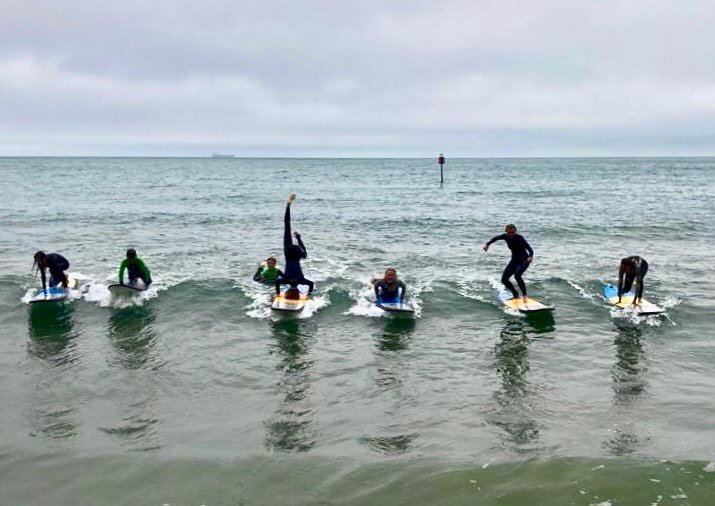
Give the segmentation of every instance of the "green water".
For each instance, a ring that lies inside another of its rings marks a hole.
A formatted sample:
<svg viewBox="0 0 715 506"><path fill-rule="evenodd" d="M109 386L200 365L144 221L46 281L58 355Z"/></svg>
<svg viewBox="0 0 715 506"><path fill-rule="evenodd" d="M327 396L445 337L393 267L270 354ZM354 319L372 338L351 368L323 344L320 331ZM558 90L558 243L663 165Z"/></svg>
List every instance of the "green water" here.
<svg viewBox="0 0 715 506"><path fill-rule="evenodd" d="M11 504L706 504L715 503L715 455L713 351L713 206L715 159L592 159L448 160L444 187L433 160L0 159L5 198L0 205L0 251L6 267L0 278L0 423L0 503ZM283 318L269 312L270 291L250 281L257 263L270 254L281 257L283 200L289 191L298 191L293 224L303 235L310 257L303 270L317 285L315 296L299 317ZM503 242L482 253L481 246L513 221L535 249L535 260L525 276L530 295L556 306L553 315L519 316L504 311L495 296L508 253ZM614 282L620 257L639 253L650 263L645 296L668 310L665 316L641 318L609 308L599 294L604 282ZM64 304L36 307L23 302L38 283L30 269L34 251L40 248L65 254L82 287ZM418 311L416 318L390 318L370 304L369 280L390 265L397 268ZM112 301L108 291L126 247L134 246L152 269L155 287L134 303Z"/></svg>

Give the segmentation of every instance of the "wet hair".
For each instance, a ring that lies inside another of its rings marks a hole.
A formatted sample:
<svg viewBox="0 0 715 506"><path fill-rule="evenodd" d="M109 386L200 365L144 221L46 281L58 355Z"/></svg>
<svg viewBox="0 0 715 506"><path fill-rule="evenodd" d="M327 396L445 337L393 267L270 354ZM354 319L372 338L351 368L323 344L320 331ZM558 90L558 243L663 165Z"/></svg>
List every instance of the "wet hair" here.
<svg viewBox="0 0 715 506"><path fill-rule="evenodd" d="M137 254L135 249L133 248L129 248L128 250L127 248L126 254L127 258L134 259L137 257Z"/></svg>
<svg viewBox="0 0 715 506"><path fill-rule="evenodd" d="M39 263L43 262L43 264L47 257L47 256L45 252L41 250L39 250L34 254L33 259L33 268L39 268Z"/></svg>
<svg viewBox="0 0 715 506"><path fill-rule="evenodd" d="M389 273L387 272L391 272L396 276L397 276L397 272L395 268L388 268L385 270L385 274Z"/></svg>
<svg viewBox="0 0 715 506"><path fill-rule="evenodd" d="M505 228L505 231L509 231L512 230L515 232L517 232L517 228L516 225L512 224L507 224Z"/></svg>
<svg viewBox="0 0 715 506"><path fill-rule="evenodd" d="M272 256L266 259L266 263L267 262L271 261L276 262L276 258Z"/></svg>

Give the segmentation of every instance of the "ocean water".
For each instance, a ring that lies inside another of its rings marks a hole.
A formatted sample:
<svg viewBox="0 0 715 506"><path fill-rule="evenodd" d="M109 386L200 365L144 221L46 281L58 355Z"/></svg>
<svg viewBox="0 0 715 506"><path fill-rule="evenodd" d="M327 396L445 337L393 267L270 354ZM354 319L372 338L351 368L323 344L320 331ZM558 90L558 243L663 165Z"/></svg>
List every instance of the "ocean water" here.
<svg viewBox="0 0 715 506"><path fill-rule="evenodd" d="M467 159L447 161L443 187L434 160L0 158L0 253L4 268L0 280L0 505L487 504L627 505L715 504L715 322L714 313L715 159ZM316 282L316 294L303 313L287 317L270 313L270 290L250 281L257 264L269 254L281 258L283 202L290 190L299 194L291 212L309 252L304 274ZM483 253L482 245L513 221L534 248L535 260L525 276L530 295L556 306L554 313L526 317L505 311L497 299L501 271L510 257L503 242ZM667 309L666 315L642 317L608 307L600 295L603 284L616 281L619 258L637 253L649 261L645 297ZM30 265L37 248L66 255L80 286L66 303L36 307L26 301L39 282ZM371 305L369 280L390 266L396 267L418 312L414 318L393 318ZM127 246L135 247L151 269L156 284L136 301L115 301L108 293Z"/></svg>

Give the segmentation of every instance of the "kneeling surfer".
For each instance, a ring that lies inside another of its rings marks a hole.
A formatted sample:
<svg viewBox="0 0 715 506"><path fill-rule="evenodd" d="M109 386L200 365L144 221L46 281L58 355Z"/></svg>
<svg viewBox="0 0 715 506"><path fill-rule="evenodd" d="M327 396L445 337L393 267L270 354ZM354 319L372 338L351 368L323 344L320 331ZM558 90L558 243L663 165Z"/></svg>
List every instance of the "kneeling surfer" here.
<svg viewBox="0 0 715 506"><path fill-rule="evenodd" d="M639 256L630 256L621 259L618 276L618 303L621 303L621 299L622 295L628 293L632 287L634 280L636 285L634 298L632 304L636 305L642 302L643 291L644 287L643 279L647 274L649 266L646 260Z"/></svg>
<svg viewBox="0 0 715 506"><path fill-rule="evenodd" d="M297 196L295 193L291 193L286 200L286 206L284 218L284 239L285 271L281 276L276 279L276 295L280 295L280 286L286 284L290 285L290 289L286 293L285 297L289 299L298 299L300 295L297 285L308 285L308 294L312 293L314 287L314 283L304 277L300 263L301 259L307 258L307 251L299 233L295 232L291 235L291 218L290 211L291 205ZM292 235L296 238L298 244L293 244Z"/></svg>
<svg viewBox="0 0 715 506"><path fill-rule="evenodd" d="M483 248L483 251L487 252L491 244L499 240L504 240L511 251L511 259L504 270L500 280L511 293L515 300L519 297L518 292L508 279L513 275L522 293L523 302L527 303L527 292L522 276L533 260L533 251L531 247L523 236L517 233L517 227L513 224L508 224L505 228L505 233L494 237L487 242Z"/></svg>
<svg viewBox="0 0 715 506"><path fill-rule="evenodd" d="M258 282L274 282L283 275L283 271L282 271L276 267L277 262L274 257L268 257L265 261L260 264L252 279Z"/></svg>
<svg viewBox="0 0 715 506"><path fill-rule="evenodd" d="M406 291L406 286L404 282L398 278L396 269L392 268L386 268L383 278L374 280L372 281L374 289L376 300L383 302L404 302Z"/></svg>
<svg viewBox="0 0 715 506"><path fill-rule="evenodd" d="M42 286L43 290L47 289L47 285L45 269L49 269L50 275L49 285L51 288L60 285L64 288L68 288L68 280L64 271L68 269L70 265L69 261L64 257L57 253L53 253L47 254L43 251L37 251L34 255L34 260L33 267L37 268L41 274Z"/></svg>
<svg viewBox="0 0 715 506"><path fill-rule="evenodd" d="M127 269L130 287L136 285L137 279L142 279L146 290L152 282L150 271L142 259L139 258L134 248L129 248L126 252L126 258L121 262L119 270L119 282L122 286L124 283L124 273Z"/></svg>

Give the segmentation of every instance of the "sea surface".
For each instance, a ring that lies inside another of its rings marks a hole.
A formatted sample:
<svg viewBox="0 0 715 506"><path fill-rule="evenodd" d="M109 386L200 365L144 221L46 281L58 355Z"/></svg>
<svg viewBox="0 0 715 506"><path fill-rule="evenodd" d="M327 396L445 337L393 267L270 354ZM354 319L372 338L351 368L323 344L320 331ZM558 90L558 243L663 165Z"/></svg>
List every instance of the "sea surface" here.
<svg viewBox="0 0 715 506"><path fill-rule="evenodd" d="M277 159L1 158L0 163L0 427L0 505L132 505L183 506L312 504L587 505L715 505L715 158L501 159L447 159L443 186L434 159ZM299 194L291 212L308 250L304 273L316 282L315 296L298 316L271 313L271 291L250 279L260 261L272 254L281 260L284 199L292 190ZM509 224L514 222L535 250L535 260L525 275L529 295L555 306L555 312L527 317L504 310L497 297L500 275L510 255L503 241L482 252L483 244ZM616 281L619 258L636 254L649 260L645 297L666 309L666 315L643 317L609 307L600 294L604 284ZM64 304L28 305L27 301L40 282L31 267L37 249L66 255L79 286ZM413 318L393 318L372 305L369 281L390 266L396 268L417 311ZM137 300L112 300L107 285L117 282L118 265L131 245L150 267L156 284Z"/></svg>

